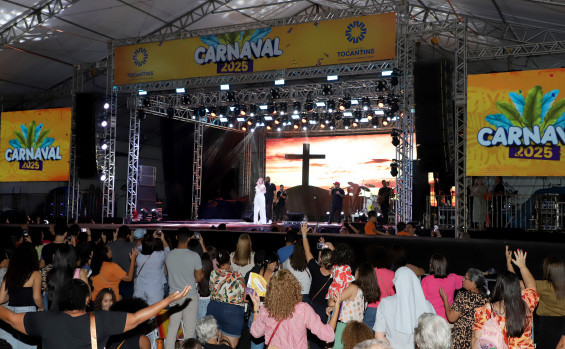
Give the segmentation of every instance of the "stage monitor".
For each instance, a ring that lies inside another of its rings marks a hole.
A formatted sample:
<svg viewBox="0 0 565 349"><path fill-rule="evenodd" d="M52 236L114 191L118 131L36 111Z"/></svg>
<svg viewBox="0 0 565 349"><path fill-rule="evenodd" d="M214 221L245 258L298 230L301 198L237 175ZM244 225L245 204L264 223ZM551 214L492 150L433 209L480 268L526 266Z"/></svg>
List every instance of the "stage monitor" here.
<svg viewBox="0 0 565 349"><path fill-rule="evenodd" d="M2 156L0 160L0 182L14 182L65 181L69 180L69 166L71 119L71 108L50 109L7 112L0 113L0 149Z"/></svg>
<svg viewBox="0 0 565 349"><path fill-rule="evenodd" d="M472 75L468 76L467 119L467 153L466 170L468 176L562 176L565 170L563 147L565 143L565 91L565 69L542 70Z"/></svg>

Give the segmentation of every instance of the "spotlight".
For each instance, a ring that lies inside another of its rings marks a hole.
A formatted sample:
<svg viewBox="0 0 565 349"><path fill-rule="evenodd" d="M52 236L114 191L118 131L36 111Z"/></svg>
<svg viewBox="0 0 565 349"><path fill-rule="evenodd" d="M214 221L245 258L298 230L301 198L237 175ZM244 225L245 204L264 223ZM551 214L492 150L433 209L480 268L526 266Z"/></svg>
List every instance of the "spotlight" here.
<svg viewBox="0 0 565 349"><path fill-rule="evenodd" d="M190 98L190 96L186 95L182 95L181 98L181 104L184 105L189 105L191 103Z"/></svg>
<svg viewBox="0 0 565 349"><path fill-rule="evenodd" d="M307 126L303 126L302 129L303 130L305 131L309 129L308 128Z"/></svg>
<svg viewBox="0 0 565 349"><path fill-rule="evenodd" d="M100 123L101 127L107 127L108 123L108 120L106 115L104 114L102 118L101 119Z"/></svg>
<svg viewBox="0 0 565 349"><path fill-rule="evenodd" d="M283 85L285 84L285 80L283 79L277 79L279 80L275 80L274 83L276 85Z"/></svg>
<svg viewBox="0 0 565 349"><path fill-rule="evenodd" d="M271 88L270 94L271 92L271 97L273 100L276 99L280 98L280 93L278 88L273 88L272 90ZM284 80L283 81L284 83Z"/></svg>
<svg viewBox="0 0 565 349"><path fill-rule="evenodd" d="M352 123L352 127L354 128L358 127L358 122L354 120Z"/></svg>
<svg viewBox="0 0 565 349"><path fill-rule="evenodd" d="M293 125L293 127L296 131L299 127L298 122L297 124L296 121Z"/></svg>
<svg viewBox="0 0 565 349"><path fill-rule="evenodd" d="M277 108L275 104L271 103L271 105L270 103L267 110L269 114L277 114Z"/></svg>
<svg viewBox="0 0 565 349"><path fill-rule="evenodd" d="M269 124L266 125L266 130L269 131L273 130L272 129L272 126Z"/></svg>
<svg viewBox="0 0 565 349"><path fill-rule="evenodd" d="M278 108L281 115L285 115L287 113L288 109L287 104L286 102L283 102L279 104L279 108Z"/></svg>
<svg viewBox="0 0 565 349"><path fill-rule="evenodd" d="M215 107L212 107L208 109L208 111L210 115L210 117L215 117L217 116L216 109Z"/></svg>
<svg viewBox="0 0 565 349"><path fill-rule="evenodd" d="M138 95L143 96L143 95L147 95L148 93L147 91L143 90L139 90L138 93Z"/></svg>
<svg viewBox="0 0 565 349"><path fill-rule="evenodd" d="M331 85L324 85L322 89L322 95L326 96L328 95L332 95L333 93Z"/></svg>
<svg viewBox="0 0 565 349"><path fill-rule="evenodd" d="M101 182L102 181L105 181L107 177L106 174L102 173L100 177Z"/></svg>
<svg viewBox="0 0 565 349"><path fill-rule="evenodd" d="M388 90L387 85L386 87L386 82L382 80L379 80L376 86L376 91L379 92L384 92Z"/></svg>
<svg viewBox="0 0 565 349"><path fill-rule="evenodd" d="M301 119L301 121L304 125L305 124L308 122L308 119L306 115L303 115Z"/></svg>
<svg viewBox="0 0 565 349"><path fill-rule="evenodd" d="M245 125L241 127L242 132L243 131L247 131L247 127Z"/></svg>
<svg viewBox="0 0 565 349"><path fill-rule="evenodd" d="M282 118L279 117L275 118L274 123L275 125L279 125L281 123L281 119Z"/></svg>
<svg viewBox="0 0 565 349"><path fill-rule="evenodd" d="M338 79L338 75L328 75L327 77L327 81L337 81Z"/></svg>
<svg viewBox="0 0 565 349"><path fill-rule="evenodd" d="M325 123L321 123L320 126L320 128L324 129L326 126L326 124Z"/></svg>
<svg viewBox="0 0 565 349"><path fill-rule="evenodd" d="M392 136L392 140L391 142L393 146L397 147L400 143L399 136L397 132L394 132L390 135Z"/></svg>
<svg viewBox="0 0 565 349"><path fill-rule="evenodd" d="M265 115L264 118L265 121L272 121L273 119L273 117L269 115Z"/></svg>
<svg viewBox="0 0 565 349"><path fill-rule="evenodd" d="M247 120L243 117L240 116L235 119L239 122L244 122Z"/></svg>
<svg viewBox="0 0 565 349"><path fill-rule="evenodd" d="M235 102L235 93L233 92L227 92L226 97L226 101L229 102Z"/></svg>
<svg viewBox="0 0 565 349"><path fill-rule="evenodd" d="M394 177L396 177L398 174L398 163L394 162L390 164L391 170L390 169L390 174Z"/></svg>
<svg viewBox="0 0 565 349"><path fill-rule="evenodd" d="M248 118L246 122L248 126L249 124L249 126L253 125L254 120L253 119L251 116L250 118Z"/></svg>
<svg viewBox="0 0 565 349"><path fill-rule="evenodd" d="M143 107L149 107L151 105L150 100L148 97L144 97L142 100L142 103Z"/></svg>
<svg viewBox="0 0 565 349"><path fill-rule="evenodd" d="M300 113L301 109L301 103L297 101L293 103L293 109L295 114L296 114Z"/></svg>
<svg viewBox="0 0 565 349"><path fill-rule="evenodd" d="M277 127L277 131L279 132L283 130L282 129L281 127Z"/></svg>
<svg viewBox="0 0 565 349"><path fill-rule="evenodd" d="M176 93L185 93L185 88L183 87L179 87L181 88L176 88Z"/></svg>
<svg viewBox="0 0 565 349"><path fill-rule="evenodd" d="M258 109L257 105L253 104L250 107L249 112L250 110L250 116L252 116L252 117L256 115L258 110Z"/></svg>
<svg viewBox="0 0 565 349"><path fill-rule="evenodd" d="M240 113L238 113L242 116L245 116L247 113L247 107L244 105L240 105Z"/></svg>
<svg viewBox="0 0 565 349"><path fill-rule="evenodd" d="M342 112L346 110L345 103L346 102L343 99L339 100L339 101L337 105L337 109Z"/></svg>
<svg viewBox="0 0 565 349"><path fill-rule="evenodd" d="M311 99L307 99L304 105L304 107L306 112L312 112L314 108L314 104L312 100Z"/></svg>
<svg viewBox="0 0 565 349"><path fill-rule="evenodd" d="M331 113L335 110L336 104L334 100L328 100L327 105L327 110L330 114Z"/></svg>
<svg viewBox="0 0 565 349"><path fill-rule="evenodd" d="M220 88L222 91L226 91L230 89L230 85L228 84L222 84L221 86L220 84Z"/></svg>
<svg viewBox="0 0 565 349"><path fill-rule="evenodd" d="M350 124L350 120L348 119L343 119L343 125L345 129L349 129Z"/></svg>
<svg viewBox="0 0 565 349"><path fill-rule="evenodd" d="M389 124L389 122L385 119L382 120L382 125L384 126L388 126Z"/></svg>
<svg viewBox="0 0 565 349"><path fill-rule="evenodd" d="M326 105L326 103L322 101L318 101L317 103L316 101L316 107L321 108L321 107L325 107Z"/></svg>
<svg viewBox="0 0 565 349"><path fill-rule="evenodd" d="M106 141L107 140L102 140L100 146L100 147L102 150L106 150L108 149L108 145Z"/></svg>
<svg viewBox="0 0 565 349"><path fill-rule="evenodd" d="M363 97L362 100L362 106L364 111L366 111L370 109L370 99L367 97Z"/></svg>
<svg viewBox="0 0 565 349"><path fill-rule="evenodd" d="M106 100L103 106L104 109L106 110L110 108L110 105L109 100Z"/></svg>

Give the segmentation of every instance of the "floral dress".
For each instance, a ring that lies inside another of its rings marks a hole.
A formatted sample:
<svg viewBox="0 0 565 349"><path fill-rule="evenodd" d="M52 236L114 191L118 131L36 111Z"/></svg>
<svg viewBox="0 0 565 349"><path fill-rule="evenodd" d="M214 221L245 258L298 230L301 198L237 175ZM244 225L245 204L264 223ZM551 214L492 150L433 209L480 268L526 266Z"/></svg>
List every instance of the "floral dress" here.
<svg viewBox="0 0 565 349"><path fill-rule="evenodd" d="M527 327L521 337L517 338L509 337L508 339L505 327L506 323L506 317L498 315L496 312L492 312L489 303L475 310L475 322L473 327L473 331L480 331L483 325L489 318L493 317L497 319L500 325L506 343L509 349L535 349L532 337L532 315L535 308L539 302L539 295L536 290L528 288L522 291L522 297L528 308L529 312L527 316Z"/></svg>
<svg viewBox="0 0 565 349"><path fill-rule="evenodd" d="M333 266L331 273L333 280L328 290L328 292L325 298L328 299L337 297L337 295L341 294L346 287L354 280L350 266L346 265Z"/></svg>
<svg viewBox="0 0 565 349"><path fill-rule="evenodd" d="M245 292L244 280L242 276L239 272L234 272L230 270L222 269L212 270L210 277L210 299L218 302L222 302L232 304L243 304L244 300L244 290Z"/></svg>
<svg viewBox="0 0 565 349"><path fill-rule="evenodd" d="M457 294L451 307L453 311L461 313L460 317L454 324L452 333L453 343L453 349L471 349L471 344L472 332L474 321L475 310L483 306L488 302L488 298L482 294L469 291L463 289Z"/></svg>

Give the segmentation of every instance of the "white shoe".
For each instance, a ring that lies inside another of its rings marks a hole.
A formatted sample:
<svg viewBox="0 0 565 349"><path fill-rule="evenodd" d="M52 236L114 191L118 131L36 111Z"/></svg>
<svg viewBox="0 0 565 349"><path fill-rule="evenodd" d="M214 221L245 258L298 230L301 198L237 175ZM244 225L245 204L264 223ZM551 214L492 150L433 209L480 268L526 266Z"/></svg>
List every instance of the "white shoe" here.
<svg viewBox="0 0 565 349"><path fill-rule="evenodd" d="M268 224L272 224L272 220L270 220L269 219Z"/></svg>

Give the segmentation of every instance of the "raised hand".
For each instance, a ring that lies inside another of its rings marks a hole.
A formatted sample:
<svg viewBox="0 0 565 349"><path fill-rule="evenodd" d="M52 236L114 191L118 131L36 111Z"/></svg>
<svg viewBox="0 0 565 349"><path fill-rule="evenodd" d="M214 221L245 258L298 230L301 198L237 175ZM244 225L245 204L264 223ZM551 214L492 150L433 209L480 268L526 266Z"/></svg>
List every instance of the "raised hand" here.
<svg viewBox="0 0 565 349"><path fill-rule="evenodd" d="M188 294L192 287L187 285L188 286L185 286L183 290L179 292L180 291L177 291L170 295L169 297L172 303L173 302L183 298Z"/></svg>
<svg viewBox="0 0 565 349"><path fill-rule="evenodd" d="M308 226L307 222L302 222L301 225L301 230L302 236L306 236L308 231Z"/></svg>
<svg viewBox="0 0 565 349"><path fill-rule="evenodd" d="M512 261L515 265L521 269L526 267L526 262L527 252L521 251L523 250L518 249L517 251L514 251L514 259L512 259Z"/></svg>
<svg viewBox="0 0 565 349"><path fill-rule="evenodd" d="M512 251L510 251L508 245L506 245L506 249L505 253L506 259L507 264L511 264L512 258Z"/></svg>

